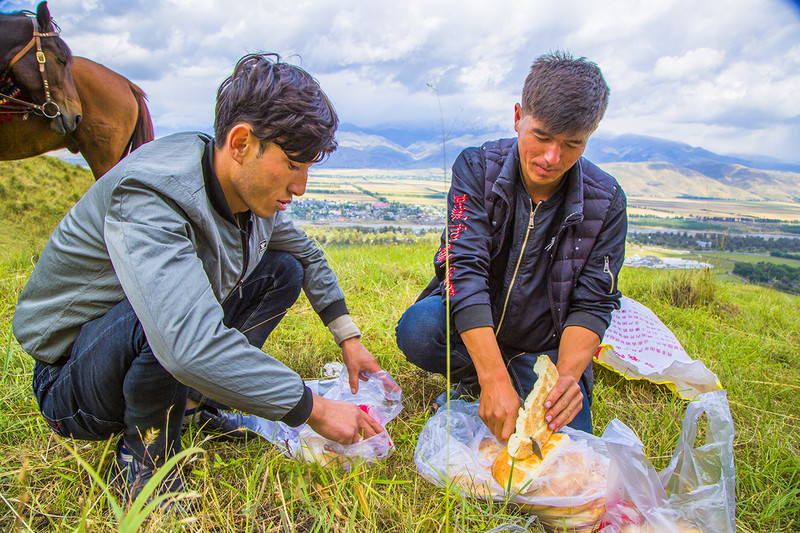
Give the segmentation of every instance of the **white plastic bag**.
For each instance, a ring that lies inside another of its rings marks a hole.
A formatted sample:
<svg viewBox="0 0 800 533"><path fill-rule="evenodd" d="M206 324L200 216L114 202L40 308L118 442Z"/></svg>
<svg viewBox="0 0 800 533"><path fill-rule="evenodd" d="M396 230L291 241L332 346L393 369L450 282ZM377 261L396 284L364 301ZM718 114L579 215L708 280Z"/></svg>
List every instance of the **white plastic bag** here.
<svg viewBox="0 0 800 533"><path fill-rule="evenodd" d="M650 462L643 454L643 447L635 435L619 435L607 443L612 462L609 472L606 521L609 525L609 533L620 531L655 531L661 533L675 533L698 530L704 533L733 533L735 529L735 472L733 450L734 430L725 390L702 394L697 401L688 404L681 433L669 466L658 474ZM704 413L707 420L705 444L696 448L698 421Z"/></svg>
<svg viewBox="0 0 800 533"><path fill-rule="evenodd" d="M247 428L280 447L286 456L325 465L333 463L348 471L356 462L371 463L385 458L393 451L394 445L388 434L388 430L353 445L345 446L324 438L316 433L306 424L293 428L281 422L272 421L252 415L223 412L224 417L237 420L237 424ZM392 377L384 371L369 374L367 381L360 381L358 391L354 396L351 392L346 368L342 368L338 379L316 380L305 382L311 391L327 399L347 402L356 404L384 428L392 420L402 411L402 391Z"/></svg>
<svg viewBox="0 0 800 533"><path fill-rule="evenodd" d="M594 359L601 365L617 372L628 379L646 379L652 382L665 385L684 399L694 400L699 394L722 389L721 385L716 375L706 368L702 361L692 360L673 333L669 329L652 311L639 302L623 296L621 300L621 308L613 312L610 324L604 335L603 342Z"/></svg>
<svg viewBox="0 0 800 533"><path fill-rule="evenodd" d="M569 446L558 451L560 457L554 457L552 468L520 492L509 492L494 479L491 472L492 463L501 447L478 415L479 404L456 400L450 402L449 437L447 407L443 405L426 424L418 440L414 458L418 472L434 485L443 486L450 480L473 497L501 502L508 501L537 516L540 522L551 530L568 531L593 531L599 526L602 515L606 488L605 483L609 461L603 440L589 434L567 428L562 431L572 439ZM567 471L569 454L578 454L583 460L578 471L573 472Z"/></svg>
<svg viewBox="0 0 800 533"><path fill-rule="evenodd" d="M733 424L724 390L700 395L697 401L689 403L680 436L669 466L659 474L644 454L644 447L634 432L619 420L613 420L600 438L568 428L561 429L579 446L584 447L587 467L605 478L592 480L588 491L585 483L576 483L571 495L545 497L537 490L548 482L546 478L521 493L507 493L491 475L491 466L500 446L478 415L479 403L450 401L449 436L447 410L444 405L426 424L418 440L414 458L418 473L438 487L453 482L466 493L479 499L510 502L537 516L548 530L577 532L600 531L604 533L733 533L735 529L735 473L733 457ZM708 428L704 445L695 448L699 417L707 416Z"/></svg>

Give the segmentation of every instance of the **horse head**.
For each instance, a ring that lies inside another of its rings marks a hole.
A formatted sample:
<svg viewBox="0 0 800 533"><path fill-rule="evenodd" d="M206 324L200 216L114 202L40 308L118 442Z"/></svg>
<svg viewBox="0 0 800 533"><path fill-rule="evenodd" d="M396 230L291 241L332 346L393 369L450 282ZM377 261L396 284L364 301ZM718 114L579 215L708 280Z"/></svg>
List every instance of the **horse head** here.
<svg viewBox="0 0 800 533"><path fill-rule="evenodd" d="M57 133L64 134L74 131L81 119L81 104L71 75L72 55L68 46L58 35L60 31L52 19L46 2L40 2L35 17L29 12L19 12L0 16L0 70L3 74L0 78L5 78L29 97L21 97L22 103L16 106L18 110L27 101L31 101L28 111L50 120L50 128Z"/></svg>

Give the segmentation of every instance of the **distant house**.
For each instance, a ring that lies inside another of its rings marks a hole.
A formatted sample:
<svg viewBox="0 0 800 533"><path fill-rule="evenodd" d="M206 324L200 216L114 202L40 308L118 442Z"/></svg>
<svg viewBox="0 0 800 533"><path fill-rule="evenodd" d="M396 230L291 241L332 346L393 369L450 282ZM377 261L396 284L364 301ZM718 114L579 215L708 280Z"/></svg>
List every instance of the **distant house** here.
<svg viewBox="0 0 800 533"><path fill-rule="evenodd" d="M695 243L701 248L710 248L712 244L711 242L703 241L699 241L699 240Z"/></svg>
<svg viewBox="0 0 800 533"><path fill-rule="evenodd" d="M638 267L660 269L711 269L714 267L710 264L693 260L686 260L678 258L661 258L649 255L641 256L635 254L625 258L624 265L630 267Z"/></svg>
<svg viewBox="0 0 800 533"><path fill-rule="evenodd" d="M375 202L371 205L376 208L387 208L388 206L388 204L384 202Z"/></svg>

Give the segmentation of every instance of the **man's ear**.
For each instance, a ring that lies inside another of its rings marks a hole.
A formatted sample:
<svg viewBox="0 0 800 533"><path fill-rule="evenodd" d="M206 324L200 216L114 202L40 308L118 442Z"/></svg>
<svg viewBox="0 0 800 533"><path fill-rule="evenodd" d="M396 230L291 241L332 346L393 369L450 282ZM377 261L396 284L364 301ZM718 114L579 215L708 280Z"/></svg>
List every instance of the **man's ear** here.
<svg viewBox="0 0 800 533"><path fill-rule="evenodd" d="M242 164L248 151L253 149L254 140L257 144L257 139L252 135L250 126L245 123L237 123L232 127L227 136L226 141L226 146L231 156L237 163Z"/></svg>
<svg viewBox="0 0 800 533"><path fill-rule="evenodd" d="M519 132L519 123L522 117L522 110L521 106L519 103L515 104L514 117L514 128L516 132Z"/></svg>

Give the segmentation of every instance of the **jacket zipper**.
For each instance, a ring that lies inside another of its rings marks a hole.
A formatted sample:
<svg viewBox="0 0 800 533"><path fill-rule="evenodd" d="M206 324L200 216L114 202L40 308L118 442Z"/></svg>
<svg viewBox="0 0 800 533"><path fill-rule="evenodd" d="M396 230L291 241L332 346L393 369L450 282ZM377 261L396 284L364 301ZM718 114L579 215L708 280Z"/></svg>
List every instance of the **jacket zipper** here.
<svg viewBox="0 0 800 533"><path fill-rule="evenodd" d="M527 227L526 233L516 266L508 289L504 304L502 313L495 334L499 332L504 320L511 292L513 288L529 237L531 231L534 227L535 214L542 202L538 203L534 209L532 199L529 198L531 212L528 226Z"/></svg>
<svg viewBox="0 0 800 533"><path fill-rule="evenodd" d="M251 228L252 226L249 218L244 229L239 228L242 237L243 255L243 269L235 288L238 289L239 298L243 299L243 281L247 271L249 260L249 240Z"/></svg>
<svg viewBox="0 0 800 533"><path fill-rule="evenodd" d="M611 286L610 284L609 294L612 294L614 292L614 288L615 280L614 275L610 268L610 259L609 255L604 255L604 267L603 271L610 276L611 280Z"/></svg>

